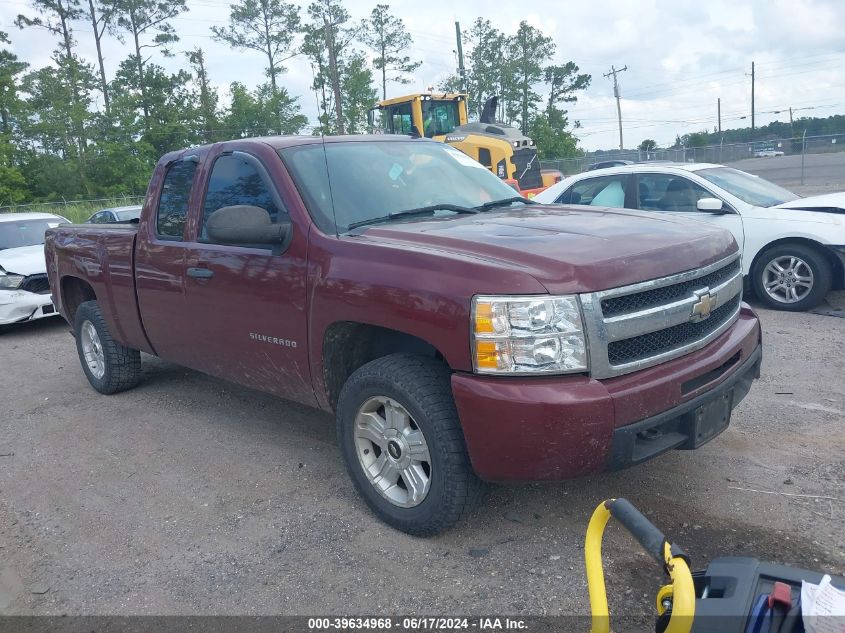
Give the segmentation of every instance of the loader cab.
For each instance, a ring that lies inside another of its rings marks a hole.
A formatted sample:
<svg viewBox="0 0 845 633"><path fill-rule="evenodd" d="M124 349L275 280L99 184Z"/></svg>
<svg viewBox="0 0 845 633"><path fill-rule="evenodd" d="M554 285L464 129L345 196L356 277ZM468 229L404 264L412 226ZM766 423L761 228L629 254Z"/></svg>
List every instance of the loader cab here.
<svg viewBox="0 0 845 633"><path fill-rule="evenodd" d="M466 96L462 94L442 93L444 94L419 93L382 101L370 111L368 116L370 127L375 131L379 130L391 134L402 134L413 135L417 133L428 138L441 137L451 133L459 126L467 123Z"/></svg>

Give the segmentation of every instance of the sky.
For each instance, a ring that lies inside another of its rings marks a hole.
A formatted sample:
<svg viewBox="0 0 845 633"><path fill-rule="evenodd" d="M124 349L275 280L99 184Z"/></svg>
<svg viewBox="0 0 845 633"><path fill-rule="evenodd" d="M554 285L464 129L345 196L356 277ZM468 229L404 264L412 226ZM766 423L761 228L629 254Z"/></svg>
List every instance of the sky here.
<svg viewBox="0 0 845 633"><path fill-rule="evenodd" d="M477 0L416 2L381 0L390 4L394 14L402 18L414 41L407 54L423 63L408 86L389 84L388 97L424 90L456 72L455 20L466 30L478 16L487 18L503 32L514 33L522 19L543 31L558 47L553 63L573 61L593 78L591 84L569 109L570 120L582 124L575 132L584 150L609 149L619 147L616 107L611 79L602 76L612 68L628 67L619 76L625 148L634 148L646 137L663 146L671 145L678 134L714 129L717 124L717 99L721 98L722 129L750 126L751 100L751 63L755 61L756 125L789 120L788 110L791 106L795 117L845 114L845 0L603 0L599 2L536 0L525 2ZM180 38L170 59L153 52L151 60L172 71L188 67L183 51L199 46L205 50L209 74L225 103L229 84L235 80L252 87L265 80L263 56L256 52L234 50L212 39L210 28L227 24L230 0L187 0L189 11L172 21ZM26 0L0 0L0 28L9 34L15 54L35 68L49 64L55 38L42 30L19 31L13 24L16 14L34 15ZM318 104L310 86L314 77L305 57L291 59L280 81L299 100L304 114L315 122ZM113 38L105 43L107 74L111 77L119 62L130 54L130 48ZM74 26L80 53L95 64L96 56L90 26L82 21ZM355 22L367 16L377 0L344 0Z"/></svg>

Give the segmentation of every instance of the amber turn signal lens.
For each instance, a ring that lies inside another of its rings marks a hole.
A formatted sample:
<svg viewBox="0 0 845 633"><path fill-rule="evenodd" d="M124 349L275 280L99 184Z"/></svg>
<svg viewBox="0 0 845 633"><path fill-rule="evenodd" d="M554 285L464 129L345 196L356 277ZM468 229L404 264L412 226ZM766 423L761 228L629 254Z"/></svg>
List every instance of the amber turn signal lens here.
<svg viewBox="0 0 845 633"><path fill-rule="evenodd" d="M494 332L493 323L493 306L489 303L479 303L476 305L475 312L475 334L491 334Z"/></svg>
<svg viewBox="0 0 845 633"><path fill-rule="evenodd" d="M476 367L480 369L497 369L499 364L499 352L497 343L490 341L476 341Z"/></svg>

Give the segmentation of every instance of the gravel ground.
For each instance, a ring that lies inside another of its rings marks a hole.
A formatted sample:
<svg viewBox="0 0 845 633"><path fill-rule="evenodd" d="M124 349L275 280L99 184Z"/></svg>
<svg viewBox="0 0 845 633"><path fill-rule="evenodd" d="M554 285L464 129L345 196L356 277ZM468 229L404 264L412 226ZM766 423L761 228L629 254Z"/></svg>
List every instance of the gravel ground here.
<svg viewBox="0 0 845 633"><path fill-rule="evenodd" d="M6 404L0 418L0 614L551 614L588 613L581 544L591 510L605 497L626 496L691 555L696 567L719 555L748 555L836 573L845 573L842 530L845 523L845 380L845 321L831 308L826 315L761 311L765 348L763 376L736 411L730 429L697 452L674 452L627 471L556 484L492 487L483 506L455 529L429 541L408 537L378 523L357 497L340 461L332 417L145 356L143 384L133 391L105 398L86 384L67 327L58 319L20 326L0 336L0 391ZM649 613L660 578L657 568L619 528L610 528L604 545L613 612ZM830 297L833 307L845 308L845 292Z"/></svg>

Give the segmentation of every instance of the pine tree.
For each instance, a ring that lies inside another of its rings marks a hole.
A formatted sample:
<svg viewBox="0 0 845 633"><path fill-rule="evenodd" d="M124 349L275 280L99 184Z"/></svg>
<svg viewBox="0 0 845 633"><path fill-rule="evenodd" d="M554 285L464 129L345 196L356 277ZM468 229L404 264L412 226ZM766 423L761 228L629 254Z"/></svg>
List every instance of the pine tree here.
<svg viewBox="0 0 845 633"><path fill-rule="evenodd" d="M386 4L378 4L372 11L370 17L362 22L361 39L377 55L373 60L373 66L381 73L382 98L386 100L387 96L386 84L390 81L401 84L408 84L411 80L406 76L414 71L421 65L421 61L412 61L409 55L404 54L411 46L413 42L402 20L390 14L390 7ZM392 73L389 79L387 73Z"/></svg>

